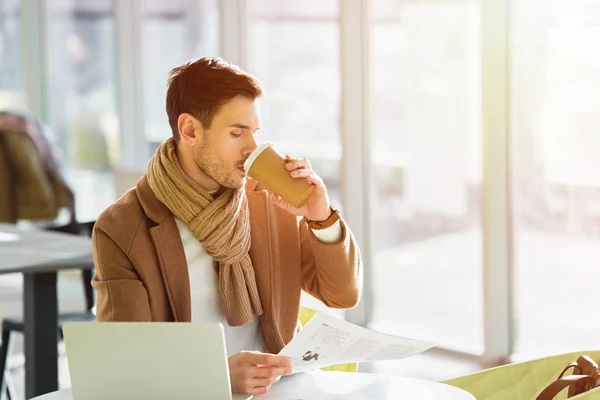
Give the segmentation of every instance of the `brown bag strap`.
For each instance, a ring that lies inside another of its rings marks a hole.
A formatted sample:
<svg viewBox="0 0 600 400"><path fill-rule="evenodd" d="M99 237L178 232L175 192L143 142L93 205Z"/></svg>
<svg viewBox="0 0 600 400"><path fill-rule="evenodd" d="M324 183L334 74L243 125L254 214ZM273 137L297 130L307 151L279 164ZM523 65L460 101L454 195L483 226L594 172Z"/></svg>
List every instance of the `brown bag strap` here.
<svg viewBox="0 0 600 400"><path fill-rule="evenodd" d="M593 376L585 375L569 375L571 376L562 377L553 382L544 389L536 398L536 400L553 400L555 396L559 394L563 390L568 387L578 382L581 382L588 379L590 387L594 387L596 381Z"/></svg>
<svg viewBox="0 0 600 400"><path fill-rule="evenodd" d="M571 375L582 375L580 366L579 366L577 362L572 362L566 366L558 377L557 379L558 379L562 378L569 368L574 368L573 374Z"/></svg>

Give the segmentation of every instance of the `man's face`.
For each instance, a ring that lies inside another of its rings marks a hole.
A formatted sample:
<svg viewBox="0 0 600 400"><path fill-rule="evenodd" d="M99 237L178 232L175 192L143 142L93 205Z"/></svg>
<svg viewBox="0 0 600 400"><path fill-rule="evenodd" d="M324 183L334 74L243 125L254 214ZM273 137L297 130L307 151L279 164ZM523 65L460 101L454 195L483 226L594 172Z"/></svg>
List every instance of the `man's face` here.
<svg viewBox="0 0 600 400"><path fill-rule="evenodd" d="M244 186L246 178L246 173L243 168L244 161L257 146L255 137L255 133L261 126L259 102L257 98L253 100L243 96L237 96L221 107L213 119L210 128L203 128L203 139L194 149L194 159L198 167L209 177L220 185L228 188L237 189Z"/></svg>

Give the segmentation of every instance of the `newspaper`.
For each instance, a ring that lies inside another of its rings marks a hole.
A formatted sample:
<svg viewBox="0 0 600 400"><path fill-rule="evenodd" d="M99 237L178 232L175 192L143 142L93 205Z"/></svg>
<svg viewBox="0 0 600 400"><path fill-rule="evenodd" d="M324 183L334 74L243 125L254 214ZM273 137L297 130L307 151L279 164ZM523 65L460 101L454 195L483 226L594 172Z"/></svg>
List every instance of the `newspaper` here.
<svg viewBox="0 0 600 400"><path fill-rule="evenodd" d="M322 312L317 312L307 324L279 354L292 358L293 373L298 373L331 365L358 362L366 362L401 359L418 354L432 347L432 343L403 338L378 332L344 321Z"/></svg>

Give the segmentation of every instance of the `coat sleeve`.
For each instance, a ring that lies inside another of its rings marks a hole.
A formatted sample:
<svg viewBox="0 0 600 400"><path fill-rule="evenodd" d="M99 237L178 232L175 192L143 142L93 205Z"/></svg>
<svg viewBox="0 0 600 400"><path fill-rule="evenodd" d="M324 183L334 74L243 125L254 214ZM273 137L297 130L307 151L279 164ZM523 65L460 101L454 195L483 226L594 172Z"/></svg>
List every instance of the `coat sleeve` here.
<svg viewBox="0 0 600 400"><path fill-rule="evenodd" d="M148 294L144 285L134 268L127 254L127 247L118 245L102 228L101 219L95 225L92 238L94 260L96 272L91 284L98 292L96 311L97 321L102 322L148 322L152 320Z"/></svg>
<svg viewBox="0 0 600 400"><path fill-rule="evenodd" d="M320 242L302 218L299 224L301 247L302 271L303 290L319 300L329 307L342 309L355 307L359 302L362 289L362 263L358 246L350 230L344 221L340 219L342 231L342 239L336 243L324 243Z"/></svg>

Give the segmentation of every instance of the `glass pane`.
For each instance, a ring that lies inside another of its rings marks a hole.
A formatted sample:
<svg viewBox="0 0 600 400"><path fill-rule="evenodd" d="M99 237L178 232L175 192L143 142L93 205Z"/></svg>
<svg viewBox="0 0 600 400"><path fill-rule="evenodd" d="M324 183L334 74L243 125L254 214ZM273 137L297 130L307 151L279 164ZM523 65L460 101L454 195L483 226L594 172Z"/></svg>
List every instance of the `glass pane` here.
<svg viewBox="0 0 600 400"><path fill-rule="evenodd" d="M56 13L76 13L81 12L85 13L89 12L96 13L110 13L112 10L112 1L80 0L50 0L52 4L51 9Z"/></svg>
<svg viewBox="0 0 600 400"><path fill-rule="evenodd" d="M116 103L117 78L116 71L115 21L110 0L78 1L48 0L48 60L49 74L48 85L50 93L49 100L51 126L57 134L59 144L69 156L67 162L73 167L105 169L119 162L120 157L119 142L119 127Z"/></svg>
<svg viewBox="0 0 600 400"><path fill-rule="evenodd" d="M178 2L173 4L185 5L185 13L174 13L175 9L172 5L161 9L156 1L145 0L145 14L142 39L143 43L144 119L145 136L148 141L155 145L162 142L172 135L165 109L166 83L168 72L173 68L191 59L206 56L217 56L219 43L218 33L219 29L219 15L218 0L205 0L201 1L191 0Z"/></svg>
<svg viewBox="0 0 600 400"><path fill-rule="evenodd" d="M339 16L339 5L337 0L305 0L301 1L287 0L253 0L247 4L249 13L252 17L267 18L283 18L289 20L301 18L318 19L337 19Z"/></svg>
<svg viewBox="0 0 600 400"><path fill-rule="evenodd" d="M148 15L157 14L180 13L186 12L185 11L188 1L184 0L171 0L167 1L163 0L145 0L143 5L145 14Z"/></svg>
<svg viewBox="0 0 600 400"><path fill-rule="evenodd" d="M511 17L511 61L512 92L511 104L513 152L512 162L514 211L516 352L525 356L570 351L581 348L596 348L598 321L593 317L596 313L595 296L600 278L600 269L597 264L600 255L600 150L600 2L580 0L519 0L513 2Z"/></svg>
<svg viewBox="0 0 600 400"><path fill-rule="evenodd" d="M391 22L395 20L396 22L402 18L403 12L405 5L403 1L395 0L377 0L370 4L371 8L370 10L372 19L380 22L387 21Z"/></svg>
<svg viewBox="0 0 600 400"><path fill-rule="evenodd" d="M481 157L481 59L480 7L477 1L417 2L375 0L371 31L372 167L375 188L371 208L371 222L373 229L374 326L388 332L432 341L440 345L478 354L483 348L482 289L482 236L480 215Z"/></svg>
<svg viewBox="0 0 600 400"><path fill-rule="evenodd" d="M23 81L23 67L21 55L21 47L20 28L19 24L20 18L20 0L5 0L0 3L0 110L9 110L22 111L26 109Z"/></svg>
<svg viewBox="0 0 600 400"><path fill-rule="evenodd" d="M248 2L249 12L248 53L249 61L243 67L260 79L265 87L265 96L262 100L261 109L263 128L258 134L258 140L272 142L280 152L290 154L296 157L307 157L316 173L322 177L328 189L331 201L340 206L339 168L341 156L340 111L340 78L339 27L337 19L339 12L337 0L307 2L313 18L297 20L294 7L299 2L290 1L266 1ZM306 306L320 307L318 303L307 296L303 301ZM279 12L277 19L262 15ZM335 18L330 18L332 10L335 10Z"/></svg>

